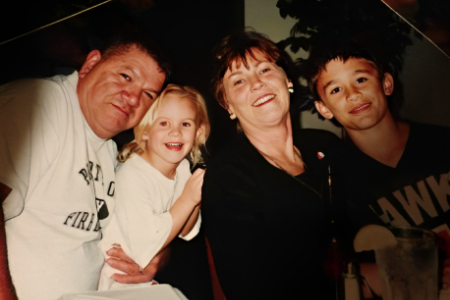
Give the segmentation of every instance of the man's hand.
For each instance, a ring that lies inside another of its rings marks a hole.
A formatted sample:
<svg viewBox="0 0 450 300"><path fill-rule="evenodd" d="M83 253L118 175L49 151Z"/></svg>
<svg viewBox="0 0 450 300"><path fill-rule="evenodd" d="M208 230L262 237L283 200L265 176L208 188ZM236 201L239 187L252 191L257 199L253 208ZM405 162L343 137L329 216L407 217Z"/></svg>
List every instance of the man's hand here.
<svg viewBox="0 0 450 300"><path fill-rule="evenodd" d="M161 270L163 266L167 263L169 257L170 251L168 247L164 249L154 257L150 263L143 269L137 264L125 253L121 247L114 247L105 252L110 256L106 261L110 266L127 274L120 274L116 273L111 278L120 283L130 284L137 283L141 283L150 282L154 277L158 270Z"/></svg>

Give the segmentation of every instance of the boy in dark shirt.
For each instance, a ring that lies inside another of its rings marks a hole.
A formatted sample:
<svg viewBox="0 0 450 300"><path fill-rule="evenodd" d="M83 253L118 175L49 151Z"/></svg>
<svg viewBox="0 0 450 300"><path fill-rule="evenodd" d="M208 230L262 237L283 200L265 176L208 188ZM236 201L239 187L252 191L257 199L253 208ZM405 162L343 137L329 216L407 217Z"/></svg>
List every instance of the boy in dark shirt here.
<svg viewBox="0 0 450 300"><path fill-rule="evenodd" d="M326 119L334 118L344 127L348 137L344 145L334 152L332 169L334 188L345 209L345 241L350 242L361 227L369 223L378 223L395 226L412 226L432 230L440 237L446 257L450 257L450 206L448 201L450 193L449 179L450 171L450 160L447 155L450 151L450 129L400 120L390 107L394 106L393 99L388 99L394 93L394 80L381 59L358 45L350 43L331 48L324 48L310 56L308 83L313 94L317 111ZM371 264L361 264L361 271L375 292L380 293L381 289L375 265ZM450 283L444 276L444 288Z"/></svg>

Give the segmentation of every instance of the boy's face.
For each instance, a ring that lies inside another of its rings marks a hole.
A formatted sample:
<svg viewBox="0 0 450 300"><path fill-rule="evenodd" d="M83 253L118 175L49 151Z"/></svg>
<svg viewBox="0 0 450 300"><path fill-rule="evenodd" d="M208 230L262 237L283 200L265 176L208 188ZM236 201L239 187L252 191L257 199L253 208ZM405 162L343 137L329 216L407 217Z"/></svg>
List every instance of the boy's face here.
<svg viewBox="0 0 450 300"><path fill-rule="evenodd" d="M339 59L333 60L326 64L326 69L321 72L317 81L317 91L322 101L316 101L315 104L317 109L321 115L328 119L336 118L347 130L362 130L369 129L378 124L388 115L390 115L386 96L390 95L393 91L393 81L392 77L389 73L385 73L381 81L378 73L374 66L368 61L362 58L349 58L345 63Z"/></svg>

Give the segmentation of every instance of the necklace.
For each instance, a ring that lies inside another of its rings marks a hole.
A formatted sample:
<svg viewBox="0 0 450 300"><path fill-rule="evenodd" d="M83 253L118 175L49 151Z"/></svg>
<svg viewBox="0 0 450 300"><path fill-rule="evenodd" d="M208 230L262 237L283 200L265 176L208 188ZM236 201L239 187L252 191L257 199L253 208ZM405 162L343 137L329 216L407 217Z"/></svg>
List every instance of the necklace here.
<svg viewBox="0 0 450 300"><path fill-rule="evenodd" d="M275 166L285 172L294 177L296 177L291 173L289 172L285 169L271 156L263 152L256 147L255 148L262 156L267 158L274 163ZM294 151L296 156L301 160L303 168L304 168L306 172L306 168L307 169L306 165L303 160L300 151L295 147L294 146ZM295 156L294 159L295 161Z"/></svg>
<svg viewBox="0 0 450 300"><path fill-rule="evenodd" d="M295 180L307 188L311 190L319 196L322 197L322 195L313 188L298 178L287 171L282 167L278 164L274 158L266 154L260 150L255 146L254 146L257 151L264 157L266 157L272 161L277 168L281 170L287 174ZM302 162L303 168L304 166L305 172L307 169L307 167L302 158L300 151L295 147L294 146L294 150Z"/></svg>

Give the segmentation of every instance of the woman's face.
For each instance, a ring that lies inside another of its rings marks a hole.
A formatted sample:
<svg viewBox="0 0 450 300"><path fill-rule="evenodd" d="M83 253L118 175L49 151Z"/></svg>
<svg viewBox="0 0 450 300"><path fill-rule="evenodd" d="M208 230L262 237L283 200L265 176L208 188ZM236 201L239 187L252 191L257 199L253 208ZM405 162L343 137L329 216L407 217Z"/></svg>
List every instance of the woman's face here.
<svg viewBox="0 0 450 300"><path fill-rule="evenodd" d="M256 50L253 53L256 59L247 54L248 70L243 63L238 64L233 62L231 70L228 69L224 76L223 81L225 95L229 106L228 111L235 114L239 120L244 131L249 130L253 128L258 129L262 127L277 125L281 122L285 121L289 112L289 94L288 87L292 87L292 83L287 77L283 69L274 63L268 61L260 51Z"/></svg>

